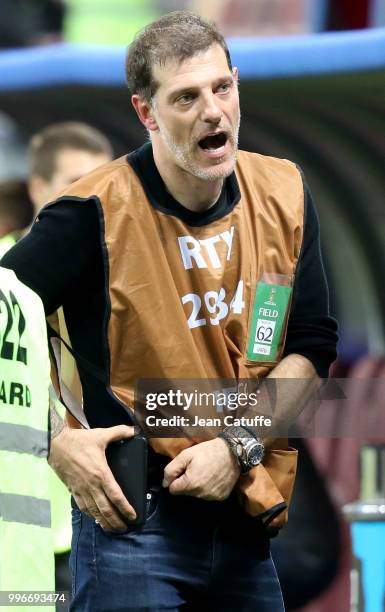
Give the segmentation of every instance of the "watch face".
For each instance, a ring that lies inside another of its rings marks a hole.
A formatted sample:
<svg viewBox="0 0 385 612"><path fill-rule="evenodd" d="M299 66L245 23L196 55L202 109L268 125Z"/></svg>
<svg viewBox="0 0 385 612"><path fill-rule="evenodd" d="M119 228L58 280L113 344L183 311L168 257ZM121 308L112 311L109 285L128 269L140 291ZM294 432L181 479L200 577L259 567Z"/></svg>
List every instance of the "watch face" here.
<svg viewBox="0 0 385 612"><path fill-rule="evenodd" d="M264 449L262 445L261 444L257 444L252 448L251 448L248 454L247 460L248 464L254 466L258 465L262 461L263 457Z"/></svg>

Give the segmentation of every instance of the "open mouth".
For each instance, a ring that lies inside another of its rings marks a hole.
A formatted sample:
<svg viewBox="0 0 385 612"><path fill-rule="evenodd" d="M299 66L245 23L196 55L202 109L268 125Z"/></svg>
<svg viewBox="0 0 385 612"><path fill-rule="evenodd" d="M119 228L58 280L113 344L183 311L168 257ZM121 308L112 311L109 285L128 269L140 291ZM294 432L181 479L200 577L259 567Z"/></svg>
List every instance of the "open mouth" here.
<svg viewBox="0 0 385 612"><path fill-rule="evenodd" d="M205 150L214 150L219 149L225 145L228 139L226 133L220 131L220 133L209 135L202 139L198 143L199 147Z"/></svg>

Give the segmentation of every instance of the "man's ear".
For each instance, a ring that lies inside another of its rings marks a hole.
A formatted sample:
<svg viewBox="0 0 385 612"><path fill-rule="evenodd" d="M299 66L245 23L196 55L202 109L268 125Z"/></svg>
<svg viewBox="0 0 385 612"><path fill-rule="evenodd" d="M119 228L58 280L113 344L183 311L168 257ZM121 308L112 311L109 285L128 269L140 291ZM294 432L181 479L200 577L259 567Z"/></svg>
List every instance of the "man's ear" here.
<svg viewBox="0 0 385 612"><path fill-rule="evenodd" d="M158 126L156 121L153 115L153 109L150 103L143 97L137 94L134 94L131 99L131 101L137 114L140 121L145 126L147 130L154 131L158 130Z"/></svg>
<svg viewBox="0 0 385 612"><path fill-rule="evenodd" d="M235 82L238 84L239 78L238 68L237 67L233 67L232 70L233 77Z"/></svg>

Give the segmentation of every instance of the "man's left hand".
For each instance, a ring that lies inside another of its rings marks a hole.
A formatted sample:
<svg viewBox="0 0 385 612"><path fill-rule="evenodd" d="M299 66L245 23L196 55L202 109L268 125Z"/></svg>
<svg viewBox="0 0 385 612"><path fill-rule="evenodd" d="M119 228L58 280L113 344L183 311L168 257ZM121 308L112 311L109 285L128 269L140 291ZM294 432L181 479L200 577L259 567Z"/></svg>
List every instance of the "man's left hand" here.
<svg viewBox="0 0 385 612"><path fill-rule="evenodd" d="M240 474L240 467L235 457L224 440L220 438L197 444L184 450L167 465L164 471L163 487L169 487L170 494L177 495L188 495L208 500L222 501L229 496Z"/></svg>

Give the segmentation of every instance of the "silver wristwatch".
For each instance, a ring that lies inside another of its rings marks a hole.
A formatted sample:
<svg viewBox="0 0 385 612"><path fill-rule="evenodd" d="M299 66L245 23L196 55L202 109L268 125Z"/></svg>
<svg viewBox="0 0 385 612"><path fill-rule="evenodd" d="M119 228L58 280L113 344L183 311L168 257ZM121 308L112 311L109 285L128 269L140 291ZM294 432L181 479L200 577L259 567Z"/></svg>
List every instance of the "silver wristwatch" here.
<svg viewBox="0 0 385 612"><path fill-rule="evenodd" d="M261 438L255 437L249 430L242 427L234 426L229 426L222 431L219 435L228 445L235 456L241 468L241 472L245 473L262 462L264 455L264 446Z"/></svg>

